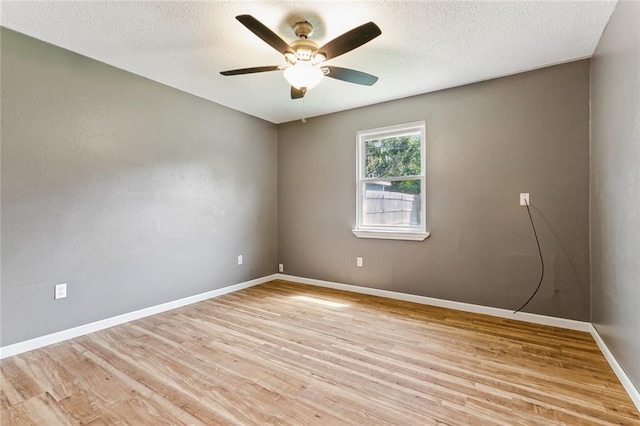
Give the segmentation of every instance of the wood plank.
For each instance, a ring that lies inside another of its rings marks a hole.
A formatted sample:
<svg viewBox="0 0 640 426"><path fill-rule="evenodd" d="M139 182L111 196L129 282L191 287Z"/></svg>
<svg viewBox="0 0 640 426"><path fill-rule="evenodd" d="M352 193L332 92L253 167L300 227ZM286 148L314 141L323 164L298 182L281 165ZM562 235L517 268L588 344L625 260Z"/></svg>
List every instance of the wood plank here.
<svg viewBox="0 0 640 426"><path fill-rule="evenodd" d="M275 281L170 311L0 361L1 372L0 405L3 425L42 424L334 424L414 424L437 425L470 424L640 424L640 415L588 333L545 326L282 281Z"/></svg>

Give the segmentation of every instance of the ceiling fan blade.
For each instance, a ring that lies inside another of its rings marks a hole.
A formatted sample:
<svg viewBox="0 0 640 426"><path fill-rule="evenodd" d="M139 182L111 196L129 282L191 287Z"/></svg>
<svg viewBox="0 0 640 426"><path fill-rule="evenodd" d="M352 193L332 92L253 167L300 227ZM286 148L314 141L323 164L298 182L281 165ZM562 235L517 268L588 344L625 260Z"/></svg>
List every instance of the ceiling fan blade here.
<svg viewBox="0 0 640 426"><path fill-rule="evenodd" d="M244 25L248 29L276 50L282 54L286 52L293 52L290 46L275 33L251 15L240 15L235 18Z"/></svg>
<svg viewBox="0 0 640 426"><path fill-rule="evenodd" d="M220 72L221 75L228 76L239 75L257 73L273 71L279 70L282 68L279 66L262 66L258 67L254 67L224 71Z"/></svg>
<svg viewBox="0 0 640 426"><path fill-rule="evenodd" d="M291 86L291 99L299 99L304 97L306 91L304 91L300 89L298 89L293 86Z"/></svg>
<svg viewBox="0 0 640 426"><path fill-rule="evenodd" d="M318 52L324 54L327 61L328 60L348 52L372 40L381 34L380 28L374 22L368 22L345 33L329 42L317 50Z"/></svg>
<svg viewBox="0 0 640 426"><path fill-rule="evenodd" d="M351 69L332 66L328 66L324 67L329 71L325 76L352 83L369 86L375 84L378 79L376 76L359 71Z"/></svg>

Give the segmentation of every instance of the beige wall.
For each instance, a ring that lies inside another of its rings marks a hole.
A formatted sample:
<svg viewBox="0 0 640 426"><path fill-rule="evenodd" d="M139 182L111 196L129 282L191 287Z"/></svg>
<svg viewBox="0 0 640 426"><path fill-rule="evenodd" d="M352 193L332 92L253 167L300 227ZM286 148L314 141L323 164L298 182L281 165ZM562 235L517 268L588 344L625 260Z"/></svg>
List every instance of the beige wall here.
<svg viewBox="0 0 640 426"><path fill-rule="evenodd" d="M640 103L640 2L619 1L593 57L591 71L591 209L591 269L592 291L591 319L599 333L636 387L640 390Z"/></svg>
<svg viewBox="0 0 640 426"><path fill-rule="evenodd" d="M278 165L279 259L288 274L516 310L533 291L539 279L539 257L525 207L519 206L519 192L530 192L533 217L539 232L547 273L540 292L524 311L580 320L589 320L588 186L589 146L589 62L585 60L471 85L357 109L279 126ZM358 239L350 232L355 223L355 163L356 131L426 119L427 149L427 228L433 235L423 242ZM364 268L356 267L356 256L364 256Z"/></svg>

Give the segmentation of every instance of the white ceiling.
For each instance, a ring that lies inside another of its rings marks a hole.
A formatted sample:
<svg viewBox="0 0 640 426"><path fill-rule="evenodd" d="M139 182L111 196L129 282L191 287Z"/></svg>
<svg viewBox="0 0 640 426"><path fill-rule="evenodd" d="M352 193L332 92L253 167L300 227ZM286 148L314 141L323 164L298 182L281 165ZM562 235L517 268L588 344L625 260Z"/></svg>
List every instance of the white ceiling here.
<svg viewBox="0 0 640 426"><path fill-rule="evenodd" d="M254 116L276 123L319 115L480 81L591 56L615 6L615 0L585 1L363 1L219 1L204 2L150 1L119 2L107 1L58 2L54 1L2 2L1 25ZM365 22L373 21L382 29L382 35L362 47L327 62L331 65L351 68L379 76L379 81L370 88L327 78L305 96L304 100L290 100L289 87L281 71L230 77L220 76L219 71L263 65L285 65L284 58L234 19L239 14L251 14L288 42L296 39L291 27L296 21L307 20L316 28L311 38L320 45Z"/></svg>

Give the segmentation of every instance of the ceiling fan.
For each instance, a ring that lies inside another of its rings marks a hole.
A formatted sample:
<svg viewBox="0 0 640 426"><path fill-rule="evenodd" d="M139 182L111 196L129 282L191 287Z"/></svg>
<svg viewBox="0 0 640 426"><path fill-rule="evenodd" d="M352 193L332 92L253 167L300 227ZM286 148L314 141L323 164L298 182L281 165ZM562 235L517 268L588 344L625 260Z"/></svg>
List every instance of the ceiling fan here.
<svg viewBox="0 0 640 426"><path fill-rule="evenodd" d="M319 48L314 41L309 39L313 31L313 25L306 21L294 23L293 29L298 39L289 44L251 15L240 15L235 18L256 35L283 55L288 65L262 66L224 71L220 73L225 76L230 76L284 70L284 76L291 85L291 99L298 99L304 97L306 91L318 84L324 76L356 84L371 86L377 81L378 77L356 70L327 65L323 65L324 61L329 60L355 49L374 39L381 34L381 30L375 23L371 22L361 25L343 34Z"/></svg>

